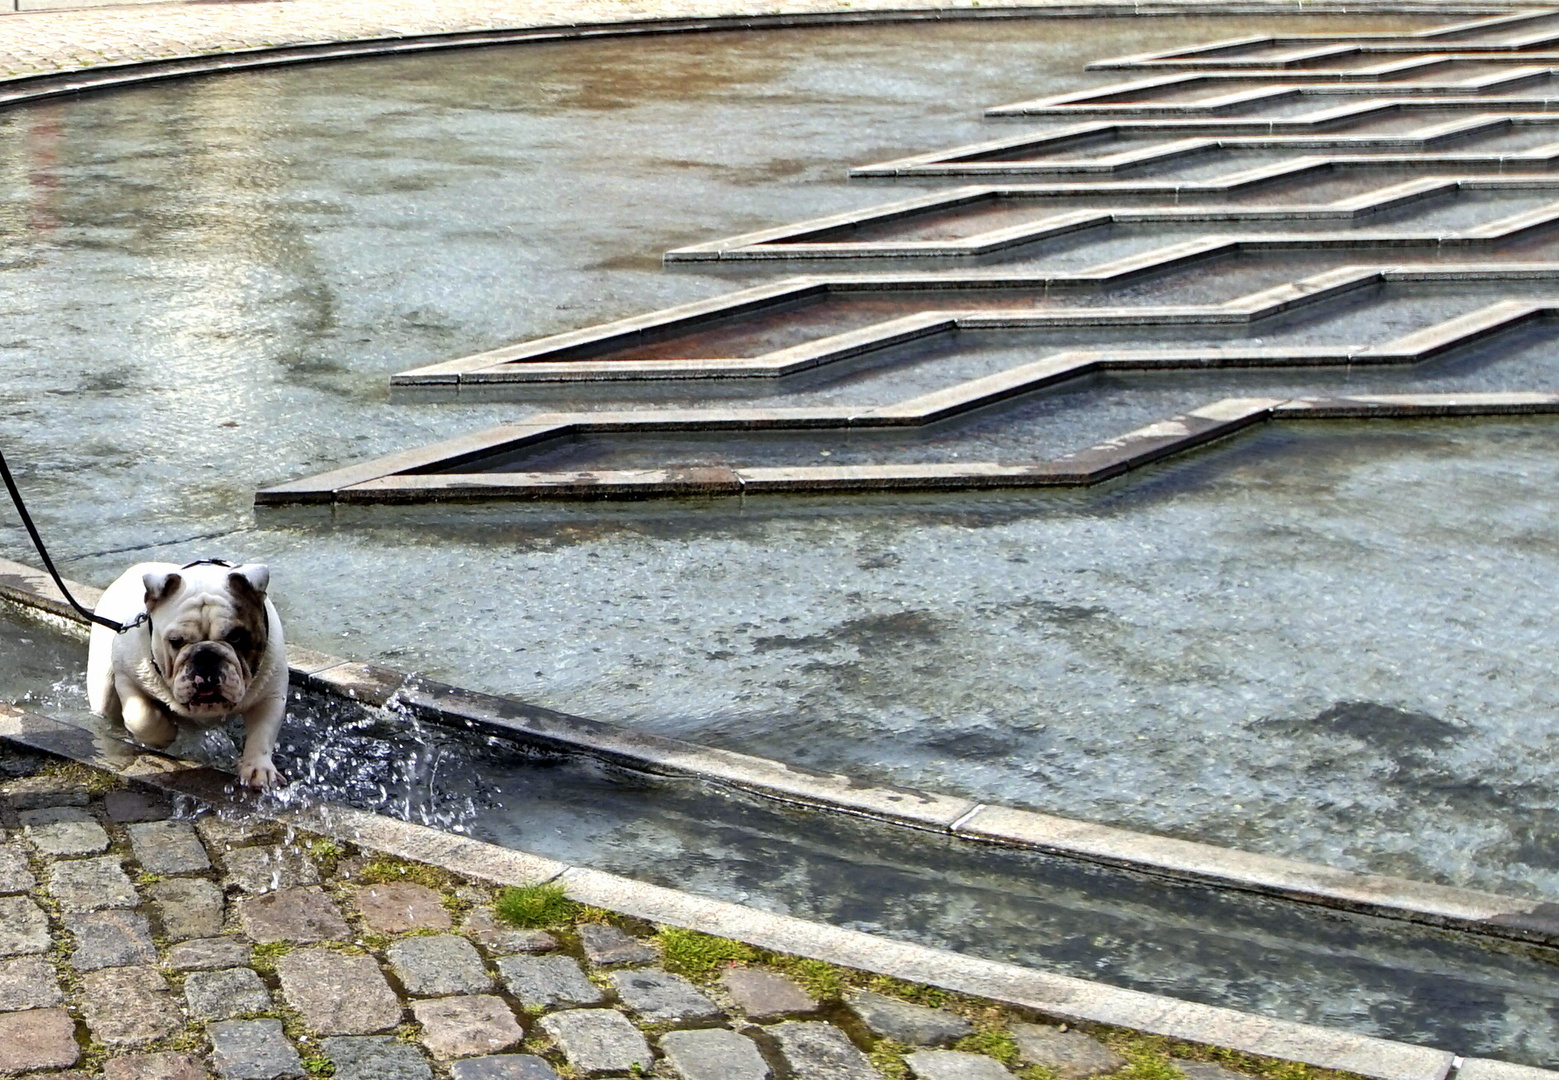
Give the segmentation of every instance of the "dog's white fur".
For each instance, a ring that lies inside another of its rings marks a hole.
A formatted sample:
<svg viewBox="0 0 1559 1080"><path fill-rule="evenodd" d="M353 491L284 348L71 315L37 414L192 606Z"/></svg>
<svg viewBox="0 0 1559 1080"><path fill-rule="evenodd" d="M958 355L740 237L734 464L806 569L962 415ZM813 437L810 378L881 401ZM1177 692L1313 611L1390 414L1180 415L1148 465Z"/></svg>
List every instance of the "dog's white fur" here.
<svg viewBox="0 0 1559 1080"><path fill-rule="evenodd" d="M130 623L145 610L152 619L119 635L97 624L91 630L87 677L90 706L95 713L122 722L137 742L159 750L175 740L180 723L206 727L241 713L245 727L245 742L237 764L240 782L261 789L282 782L271 758L286 708L288 673L281 622L268 596L269 570L265 565L180 567L169 563L142 563L130 568L104 592L95 612L117 622ZM256 638L263 625L265 638L262 648Z"/></svg>

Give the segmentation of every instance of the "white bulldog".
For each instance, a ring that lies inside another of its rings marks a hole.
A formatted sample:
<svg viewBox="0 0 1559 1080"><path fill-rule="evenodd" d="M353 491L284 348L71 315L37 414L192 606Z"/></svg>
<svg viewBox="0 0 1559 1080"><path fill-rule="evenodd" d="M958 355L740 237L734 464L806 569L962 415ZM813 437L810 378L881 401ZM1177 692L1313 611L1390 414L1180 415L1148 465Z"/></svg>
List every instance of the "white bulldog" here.
<svg viewBox="0 0 1559 1080"><path fill-rule="evenodd" d="M95 623L91 631L87 677L91 710L111 720L121 720L132 736L145 746L160 750L175 740L180 722L209 728L236 713L243 716L246 739L236 767L240 783L262 789L283 782L271 759L285 710L289 676L280 619L267 596L269 568L260 564L230 565L207 562L180 566L164 563L142 563L130 568L106 590L96 609L97 614L125 624L141 621L118 634Z"/></svg>

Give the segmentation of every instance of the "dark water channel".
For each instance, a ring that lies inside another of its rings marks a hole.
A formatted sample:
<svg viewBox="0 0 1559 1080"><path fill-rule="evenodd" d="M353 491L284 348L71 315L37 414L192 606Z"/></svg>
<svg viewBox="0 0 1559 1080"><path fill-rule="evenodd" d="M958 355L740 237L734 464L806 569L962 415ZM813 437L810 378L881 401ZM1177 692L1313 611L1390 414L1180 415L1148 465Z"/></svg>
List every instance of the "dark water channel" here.
<svg viewBox="0 0 1559 1080"><path fill-rule="evenodd" d="M753 906L1123 986L1537 1065L1559 1064L1559 951L1506 945L1191 886L738 796L692 781L652 777L417 723L402 715L295 692L278 763L294 782L282 799L342 802L551 857ZM82 649L42 627L0 611L0 694L77 722L100 726L80 713ZM230 741L221 735L174 747L224 767L230 760Z"/></svg>
<svg viewBox="0 0 1559 1080"><path fill-rule="evenodd" d="M0 113L0 438L69 574L102 586L137 559L220 556L270 561L290 641L573 712L807 765L1278 854L1541 897L1559 895L1559 727L1551 613L1559 602L1559 428L1547 421L1276 427L1127 481L1085 494L253 512L254 489L557 407L600 407L621 389L472 405L390 399L391 372L713 294L777 271L662 271L664 249L853 208L918 189L846 184L844 167L991 137L983 106L1118 79L1078 69L1087 58L1286 29L1421 27L1425 20L1334 17L894 25L568 45L355 63L166 85ZM298 797L327 794L579 862L733 899L1143 988L1533 1063L1559 1064L1550 958L783 809L401 725L392 716L330 717L304 699L290 728ZM1026 406L1028 450L1110 434L1269 378L1258 373L1178 384L1152 376L1095 380ZM1110 302L1217 302L1336 264L1336 258L1249 256L1120 286ZM80 709L80 651L46 632L0 624L0 691L54 710ZM1412 377L1414 386L1552 388L1551 341L1542 328ZM1401 389L1408 379L1351 372L1283 382L1287 389ZM0 552L32 562L24 535L0 514ZM1523 257L1548 258L1553 240L1536 238ZM996 440L974 420L956 438Z"/></svg>

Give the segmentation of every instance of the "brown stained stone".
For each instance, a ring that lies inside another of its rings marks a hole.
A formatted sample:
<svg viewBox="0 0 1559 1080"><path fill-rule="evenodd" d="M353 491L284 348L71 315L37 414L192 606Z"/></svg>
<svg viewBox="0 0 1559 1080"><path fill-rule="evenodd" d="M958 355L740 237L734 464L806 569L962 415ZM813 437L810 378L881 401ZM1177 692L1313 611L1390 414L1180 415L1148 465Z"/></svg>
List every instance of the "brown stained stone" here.
<svg viewBox="0 0 1559 1080"><path fill-rule="evenodd" d="M0 961L0 1012L7 1012L45 1008L59 1004L63 999L55 971L43 958L30 956Z"/></svg>
<svg viewBox="0 0 1559 1080"><path fill-rule="evenodd" d="M37 1069L65 1068L76 1063L80 1052L75 1036L75 1024L69 1013L61 1008L53 1008L0 1014L0 1073L17 1073Z"/></svg>
<svg viewBox="0 0 1559 1080"><path fill-rule="evenodd" d="M155 903L167 937L174 941L213 937L221 933L224 919L225 901L222 891L212 882L199 878L176 878L154 883L146 890Z"/></svg>
<svg viewBox="0 0 1559 1080"><path fill-rule="evenodd" d="M209 1080L210 1074L202 1062L192 1055L173 1053L155 1053L151 1054L134 1054L108 1059L103 1066L103 1080Z"/></svg>
<svg viewBox="0 0 1559 1080"><path fill-rule="evenodd" d="M169 948L165 962L167 969L175 971L199 971L246 966L252 961L252 946L235 937L212 937L179 942Z"/></svg>
<svg viewBox="0 0 1559 1080"><path fill-rule="evenodd" d="M355 901L357 909L370 929L379 933L399 933L415 929L446 930L452 928L452 920L438 892L411 882L364 886L357 891Z"/></svg>
<svg viewBox="0 0 1559 1080"><path fill-rule="evenodd" d="M247 935L259 943L285 942L303 944L334 940L343 941L351 939L351 931L332 902L317 885L286 889L243 901L238 906L239 918Z"/></svg>
<svg viewBox="0 0 1559 1080"><path fill-rule="evenodd" d="M324 1035L355 1035L370 1034L396 1027L402 1020L402 1005L370 956L352 956L321 948L312 948L286 954L277 964L277 972L286 1001L303 1016L305 1022L314 1032Z"/></svg>
<svg viewBox="0 0 1559 1080"><path fill-rule="evenodd" d="M156 969L148 967L122 967L86 973L82 980L82 1011L88 1027L96 1040L113 1047L140 1046L171 1035L182 1029L184 1021L169 992L168 984Z"/></svg>
<svg viewBox="0 0 1559 1080"><path fill-rule="evenodd" d="M490 995L472 995L413 1002L411 1010L423 1030L419 1041L440 1060L495 1054L519 1042L525 1034L507 1004L500 998Z"/></svg>
<svg viewBox="0 0 1559 1080"><path fill-rule="evenodd" d="M645 942L630 935L615 925L604 923L585 923L577 927L581 944L589 961L596 965L625 964L629 963L640 964L654 963L659 957L655 949Z"/></svg>
<svg viewBox="0 0 1559 1080"><path fill-rule="evenodd" d="M746 968L732 968L723 973L720 979L721 984L738 1008L751 1019L763 1021L795 1014L806 1014L816 1010L819 1004L797 984L785 976L769 971Z"/></svg>

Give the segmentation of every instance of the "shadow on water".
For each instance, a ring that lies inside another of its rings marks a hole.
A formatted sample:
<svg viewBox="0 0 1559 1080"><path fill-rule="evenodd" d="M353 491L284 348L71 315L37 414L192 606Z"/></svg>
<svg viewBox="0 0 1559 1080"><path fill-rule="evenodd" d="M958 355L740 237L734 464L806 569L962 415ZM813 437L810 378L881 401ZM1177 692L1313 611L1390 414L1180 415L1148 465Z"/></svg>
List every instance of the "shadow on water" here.
<svg viewBox="0 0 1559 1080"><path fill-rule="evenodd" d="M277 761L293 783L279 795L279 804L343 803L528 852L756 907L1121 986L1537 1065L1559 1064L1559 954L1182 884L748 797L687 779L654 776L428 725L391 708L380 710L295 690ZM83 714L82 647L36 624L0 616L0 695L102 732L104 724ZM172 749L225 768L231 763L235 730L182 741ZM1381 707L1357 702L1318 718L1318 723L1368 738L1375 727L1354 728ZM1437 722L1422 718L1402 724L1404 745L1445 738Z"/></svg>

